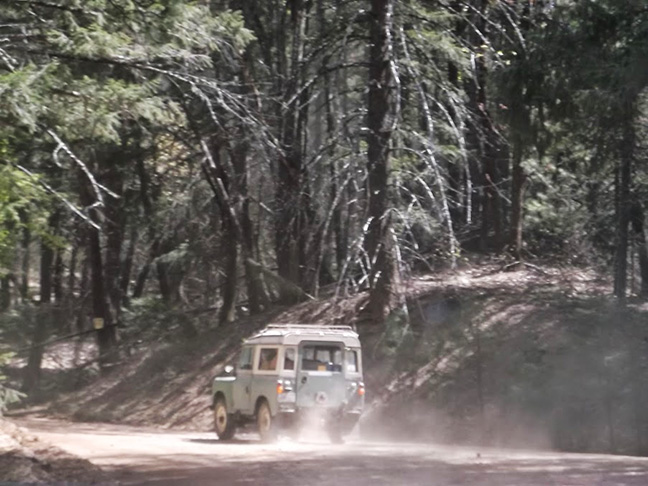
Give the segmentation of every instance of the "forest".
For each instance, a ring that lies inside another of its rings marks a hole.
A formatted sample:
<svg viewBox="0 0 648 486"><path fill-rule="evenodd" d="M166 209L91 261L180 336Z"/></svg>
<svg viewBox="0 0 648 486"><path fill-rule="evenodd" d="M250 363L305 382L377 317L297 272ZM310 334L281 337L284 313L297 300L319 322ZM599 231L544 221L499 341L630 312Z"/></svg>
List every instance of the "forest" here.
<svg viewBox="0 0 648 486"><path fill-rule="evenodd" d="M182 335L193 336L201 332L186 315L201 315L214 327L224 327L277 305L289 305L326 296L341 299L368 292L360 318L369 326L381 327L404 303L402 287L411 277L461 267L477 256L510 264L548 261L595 268L610 276L617 303L648 296L648 259L644 211L648 193L644 140L648 127L648 6L641 0L25 0L0 0L0 361L8 360L18 333L29 351L20 389L27 394L39 389L43 343L63 336L96 335L99 368L109 371L138 336L131 332L132 320L172 315ZM12 395L0 382L0 403Z"/></svg>

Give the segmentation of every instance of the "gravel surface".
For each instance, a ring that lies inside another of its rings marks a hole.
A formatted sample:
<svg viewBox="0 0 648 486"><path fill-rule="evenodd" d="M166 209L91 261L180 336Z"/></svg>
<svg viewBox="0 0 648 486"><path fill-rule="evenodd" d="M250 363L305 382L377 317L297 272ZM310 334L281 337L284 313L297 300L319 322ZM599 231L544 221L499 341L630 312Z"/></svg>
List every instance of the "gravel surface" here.
<svg viewBox="0 0 648 486"><path fill-rule="evenodd" d="M303 437L298 441L281 440L274 444L261 444L253 433L243 434L236 440L228 443L219 442L212 433L190 433L101 424L73 424L44 419L25 419L21 422L43 439L51 442L71 453L83 456L112 474L124 485L196 485L201 486L254 484L275 486L334 485L372 486L383 485L497 486L645 486L648 482L648 458L586 454L572 454L440 446L428 444L350 441L340 446L334 446L316 437Z"/></svg>

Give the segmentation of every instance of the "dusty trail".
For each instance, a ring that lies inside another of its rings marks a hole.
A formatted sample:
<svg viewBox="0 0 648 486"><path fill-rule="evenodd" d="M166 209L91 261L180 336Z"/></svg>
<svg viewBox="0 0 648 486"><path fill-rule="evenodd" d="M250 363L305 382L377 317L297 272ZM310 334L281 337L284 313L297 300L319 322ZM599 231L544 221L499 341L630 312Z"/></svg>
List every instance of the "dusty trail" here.
<svg viewBox="0 0 648 486"><path fill-rule="evenodd" d="M210 433L164 431L135 427L101 424L75 424L47 419L28 418L19 422L41 438L71 453L79 455L113 473L123 485L194 485L201 486L254 484L274 486L339 485L363 486L392 485L481 486L648 486L648 458L600 455L529 452L400 443L350 441L343 446L332 446L325 441L308 438L298 441L280 441L275 444L261 444L253 434L243 435L235 442L221 443Z"/></svg>

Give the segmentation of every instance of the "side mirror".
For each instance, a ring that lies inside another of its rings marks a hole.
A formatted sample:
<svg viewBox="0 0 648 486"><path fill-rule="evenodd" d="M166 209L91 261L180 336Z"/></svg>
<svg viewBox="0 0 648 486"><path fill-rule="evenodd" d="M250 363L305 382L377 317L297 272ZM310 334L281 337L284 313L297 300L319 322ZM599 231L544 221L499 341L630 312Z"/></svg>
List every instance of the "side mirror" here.
<svg viewBox="0 0 648 486"><path fill-rule="evenodd" d="M234 367L231 365L226 365L224 369L225 373L230 374L234 371Z"/></svg>

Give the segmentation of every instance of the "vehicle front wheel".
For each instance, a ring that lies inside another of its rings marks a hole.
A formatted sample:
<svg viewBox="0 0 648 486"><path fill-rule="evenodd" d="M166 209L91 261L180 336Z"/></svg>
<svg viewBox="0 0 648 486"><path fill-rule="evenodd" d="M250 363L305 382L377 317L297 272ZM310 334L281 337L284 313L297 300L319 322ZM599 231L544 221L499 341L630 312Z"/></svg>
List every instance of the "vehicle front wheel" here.
<svg viewBox="0 0 648 486"><path fill-rule="evenodd" d="M276 425L271 413L271 412L268 402L264 400L259 405L257 411L257 426L260 437L263 442L273 442L276 438Z"/></svg>
<svg viewBox="0 0 648 486"><path fill-rule="evenodd" d="M214 418L215 430L220 440L229 440L234 436L236 427L234 422L228 412L224 398L218 398L215 403L214 408Z"/></svg>

